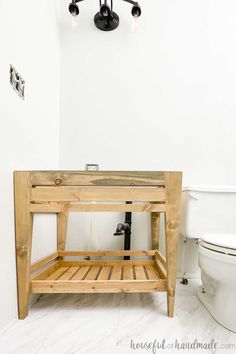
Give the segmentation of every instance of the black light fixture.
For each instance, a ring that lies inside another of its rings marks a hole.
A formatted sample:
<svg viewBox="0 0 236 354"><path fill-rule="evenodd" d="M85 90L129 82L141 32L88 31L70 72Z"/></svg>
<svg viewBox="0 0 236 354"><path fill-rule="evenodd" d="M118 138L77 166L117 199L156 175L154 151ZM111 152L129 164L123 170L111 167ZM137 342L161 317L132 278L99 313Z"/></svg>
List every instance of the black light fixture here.
<svg viewBox="0 0 236 354"><path fill-rule="evenodd" d="M141 8L137 2L132 8L131 11L132 16L136 18L141 16Z"/></svg>
<svg viewBox="0 0 236 354"><path fill-rule="evenodd" d="M107 3L107 0L101 1L103 0L99 0L99 12L95 14L94 18L94 22L97 28L103 31L111 31L118 27L119 25L119 18L118 14L113 11L113 0L110 0L110 7ZM140 5L136 2L132 0L122 0L129 3L133 5L131 12L132 16L136 18L140 16L141 14L141 9ZM72 1L69 5L69 12L70 12L72 16L77 16L79 13L79 8L77 4L79 2L84 0L72 0Z"/></svg>
<svg viewBox="0 0 236 354"><path fill-rule="evenodd" d="M77 2L81 1L83 0L72 0L72 1L69 5L69 12L70 12L72 16L77 16L79 13L79 8L77 4Z"/></svg>
<svg viewBox="0 0 236 354"><path fill-rule="evenodd" d="M94 19L95 24L98 29L105 31L109 31L113 30L118 27L119 23L119 17L113 10L113 0L110 0L110 8L108 5L106 0L103 4L100 0L100 10L99 12L95 14Z"/></svg>

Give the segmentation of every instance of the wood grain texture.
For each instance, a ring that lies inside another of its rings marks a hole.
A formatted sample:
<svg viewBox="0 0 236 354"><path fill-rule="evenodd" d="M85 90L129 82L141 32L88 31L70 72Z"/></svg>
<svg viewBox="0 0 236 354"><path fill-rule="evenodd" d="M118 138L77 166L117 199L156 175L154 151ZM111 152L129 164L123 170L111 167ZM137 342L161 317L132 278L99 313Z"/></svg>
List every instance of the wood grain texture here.
<svg viewBox="0 0 236 354"><path fill-rule="evenodd" d="M121 280L122 272L122 267L118 265L114 265L114 262L113 264L111 274L111 275L110 279L113 280Z"/></svg>
<svg viewBox="0 0 236 354"><path fill-rule="evenodd" d="M83 266L81 265L78 270L72 278L72 280L83 280L84 278L91 268L91 267L92 266L88 265Z"/></svg>
<svg viewBox="0 0 236 354"><path fill-rule="evenodd" d="M158 249L159 247L160 229L160 213L158 212L152 212L151 215L151 233L152 245L152 249Z"/></svg>
<svg viewBox="0 0 236 354"><path fill-rule="evenodd" d="M161 278L160 277L158 273L157 267L155 270L155 267L148 265L145 266L145 267L148 277L149 280L153 280Z"/></svg>
<svg viewBox="0 0 236 354"><path fill-rule="evenodd" d="M180 206L181 193L182 177L182 173L176 172L168 173L167 171L165 174L166 190L166 207L165 222L166 244L166 253L167 275L167 283L168 289L167 294L167 298L168 316L173 318L174 312L175 291L176 281L176 271L177 253L177 249L179 237L179 228Z"/></svg>
<svg viewBox="0 0 236 354"><path fill-rule="evenodd" d="M143 266L134 266L135 279L136 278L138 280L145 280L147 279L145 269Z"/></svg>
<svg viewBox="0 0 236 354"><path fill-rule="evenodd" d="M143 292L166 291L167 289L166 279L151 280L146 280L136 281L128 280L118 281L120 280L100 281L95 280L89 281L73 281L73 279L68 281L35 281L31 282L31 292L34 293L118 293L123 292L127 293L136 292Z"/></svg>
<svg viewBox="0 0 236 354"><path fill-rule="evenodd" d="M30 271L31 273L36 271L38 269L42 267L52 261L56 259L59 255L58 251L54 253L35 262L30 266Z"/></svg>
<svg viewBox="0 0 236 354"><path fill-rule="evenodd" d="M105 266L103 267L102 267L97 279L98 280L109 280L109 276L111 271L111 267L109 266Z"/></svg>
<svg viewBox="0 0 236 354"><path fill-rule="evenodd" d="M165 188L151 187L118 187L114 188L108 187L87 187L83 188L75 187L66 187L56 186L54 187L38 187L32 189L31 197L31 201L36 202L72 202L107 201L111 202L120 201L127 201L125 200L134 201L154 201L165 202Z"/></svg>
<svg viewBox="0 0 236 354"><path fill-rule="evenodd" d="M100 270L101 270L101 266L95 265L91 267L89 271L86 275L84 279L87 280L96 280Z"/></svg>
<svg viewBox="0 0 236 354"><path fill-rule="evenodd" d="M165 212L165 204L150 204L152 203L144 204L74 204L66 202L49 202L45 203L36 204L34 203L30 205L30 211L34 213L55 213L76 212L154 212Z"/></svg>
<svg viewBox="0 0 236 354"><path fill-rule="evenodd" d="M30 181L30 172L14 172L14 191L15 213L15 230L16 252L17 278L18 306L18 315L20 319L24 319L28 313L29 298L30 288L30 270L31 258L32 236L33 215L30 212L30 194L31 190Z"/></svg>
<svg viewBox="0 0 236 354"><path fill-rule="evenodd" d="M63 267L60 267L54 272L49 275L46 279L47 280L56 280L60 278L60 277L70 268L65 266L66 267L61 266Z"/></svg>
<svg viewBox="0 0 236 354"><path fill-rule="evenodd" d="M158 273L162 279L167 279L167 269L163 267L163 266L158 259L157 261L156 259L156 266Z"/></svg>
<svg viewBox="0 0 236 354"><path fill-rule="evenodd" d="M175 292L177 245L178 241L181 182L182 173L178 172L106 171L20 171L14 173L15 191L15 212L17 265L19 318L23 318L27 315L29 294L30 288L32 293L59 293L128 292L140 292L163 291L167 292L168 315L173 317ZM151 212L152 250L111 251L65 251L68 212L147 212ZM36 262L30 267L32 230L32 215L37 212L42 213L57 213L57 244L58 252ZM79 257L92 256L104 257L109 256L122 256L127 254L134 256L141 256L152 257L153 259L110 260L112 259L64 261L62 257L81 256ZM159 243L160 213L166 213L165 220L166 248L166 258L158 251ZM30 271L36 271L48 264L47 268L35 275L30 280L29 275ZM124 204L127 200L135 202L132 204Z"/></svg>
<svg viewBox="0 0 236 354"><path fill-rule="evenodd" d="M149 171L81 171L31 171L31 181L32 185L39 186L54 186L56 180L59 181L61 186L134 186L155 186L164 185L165 181L163 172Z"/></svg>
<svg viewBox="0 0 236 354"><path fill-rule="evenodd" d="M133 268L132 266L126 265L128 266L124 266L123 269L123 280L130 280L134 279Z"/></svg>
<svg viewBox="0 0 236 354"><path fill-rule="evenodd" d="M45 269L43 271L39 272L35 275L31 276L31 281L34 280L45 280L46 278L60 267L60 265L59 261L56 261L56 262L49 266Z"/></svg>
<svg viewBox="0 0 236 354"><path fill-rule="evenodd" d="M167 265L166 258L161 254L159 250L156 250L155 256L156 260L159 260L161 262L165 269L167 269Z"/></svg>
<svg viewBox="0 0 236 354"><path fill-rule="evenodd" d="M129 256L127 255L134 256L153 256L156 254L156 250L98 250L100 251L93 250L89 250L87 251L58 251L58 256L62 257L69 256L118 256Z"/></svg>
<svg viewBox="0 0 236 354"><path fill-rule="evenodd" d="M68 220L68 213L58 213L57 216L57 249L62 251L65 249L66 241L67 230ZM58 255L61 257L62 257L62 255Z"/></svg>
<svg viewBox="0 0 236 354"><path fill-rule="evenodd" d="M152 266L156 264L155 260L146 260L133 259L129 260L88 260L70 261L64 261L60 262L61 265L66 266L82 266L87 265L92 266L94 265L111 266L111 261L112 261L112 265L126 266L127 265L148 265Z"/></svg>
<svg viewBox="0 0 236 354"><path fill-rule="evenodd" d="M101 261L95 261L93 266L91 266L89 261L83 265L77 266L72 262L65 266L65 262L62 262L59 268L57 268L44 279L36 278L31 281L31 291L34 293L63 293L68 292L77 293L86 292L90 293L95 292L137 292L162 291L167 291L167 283L166 279L162 279L158 274L155 264L144 265L140 266L138 265L134 266L132 261L126 260L125 265L121 263L117 264L115 261L110 261L109 266L105 265L101 265Z"/></svg>
<svg viewBox="0 0 236 354"><path fill-rule="evenodd" d="M74 266L70 267L61 275L59 279L62 280L70 280L75 274L78 270L78 267L72 267Z"/></svg>

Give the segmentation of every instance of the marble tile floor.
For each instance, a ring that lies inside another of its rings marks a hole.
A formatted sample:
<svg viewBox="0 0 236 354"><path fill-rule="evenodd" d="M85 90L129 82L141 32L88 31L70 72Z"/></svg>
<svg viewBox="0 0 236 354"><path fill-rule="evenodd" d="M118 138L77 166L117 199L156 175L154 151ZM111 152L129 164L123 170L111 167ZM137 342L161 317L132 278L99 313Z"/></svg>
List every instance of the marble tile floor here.
<svg viewBox="0 0 236 354"><path fill-rule="evenodd" d="M196 288L200 284L200 280L190 280L188 286L180 284L178 279L175 312L175 318L168 318L166 314L166 293L102 294L45 294L32 307L27 318L22 321L16 320L0 331L0 354L100 354L161 353L165 354L174 353L220 353L225 354L236 353L236 334L225 329L216 322L198 300L196 296ZM223 348L213 349L183 349L173 348L176 339L179 345L185 345L193 343L195 339L199 342L209 344L210 340L216 341ZM145 349L138 348L137 344L153 342L154 340L161 345L165 339L165 348L153 348ZM234 349L227 346L234 344Z"/></svg>

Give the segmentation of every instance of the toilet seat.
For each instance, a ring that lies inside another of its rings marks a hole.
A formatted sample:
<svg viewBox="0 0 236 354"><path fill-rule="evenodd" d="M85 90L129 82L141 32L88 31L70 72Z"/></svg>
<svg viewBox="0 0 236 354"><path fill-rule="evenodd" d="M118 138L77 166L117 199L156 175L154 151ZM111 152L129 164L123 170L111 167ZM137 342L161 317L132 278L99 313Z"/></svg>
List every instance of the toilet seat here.
<svg viewBox="0 0 236 354"><path fill-rule="evenodd" d="M200 245L206 249L209 249L210 251L217 252L223 254L232 256L236 256L236 234L227 234L219 233L217 234L209 233L203 235L200 240Z"/></svg>

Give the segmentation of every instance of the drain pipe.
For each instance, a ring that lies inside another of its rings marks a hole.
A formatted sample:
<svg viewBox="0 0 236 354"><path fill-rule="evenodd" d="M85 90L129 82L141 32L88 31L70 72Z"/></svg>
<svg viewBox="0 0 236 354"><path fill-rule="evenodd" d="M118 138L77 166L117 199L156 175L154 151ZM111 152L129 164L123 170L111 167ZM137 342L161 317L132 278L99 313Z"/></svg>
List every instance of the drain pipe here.
<svg viewBox="0 0 236 354"><path fill-rule="evenodd" d="M124 250L130 250L131 238L131 231L132 217L132 213L130 212L126 212L125 215L125 222L123 223L119 223L117 226L116 231L114 234L114 236L119 236L124 235ZM124 256L124 260L129 260L130 258L130 256ZM130 201L126 201L126 204L132 204L132 202Z"/></svg>

